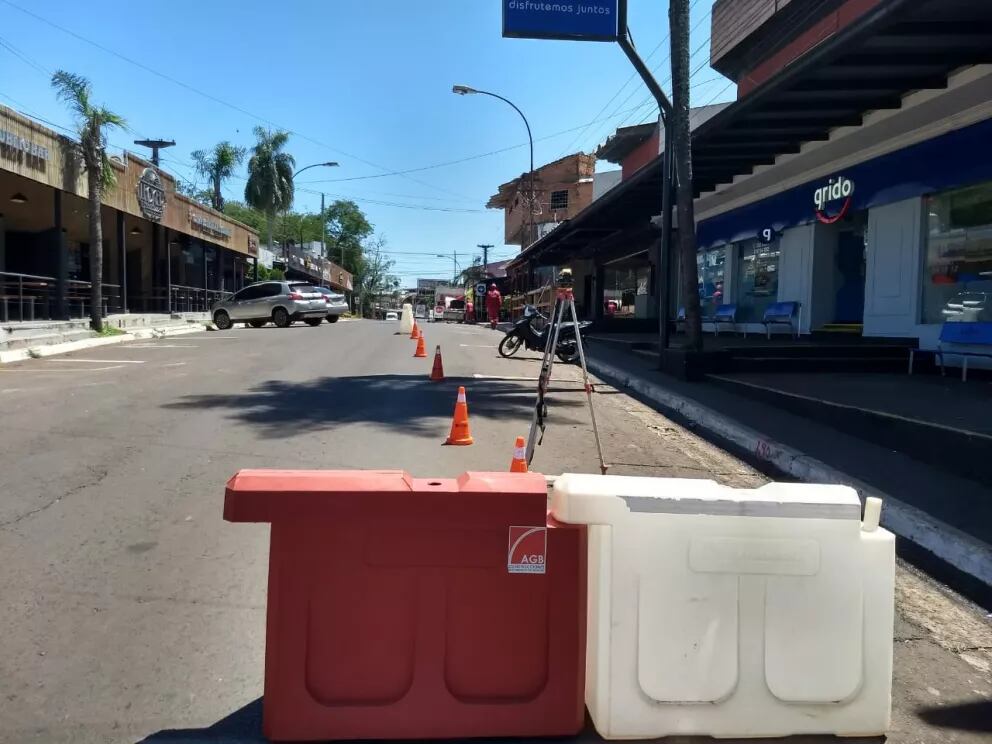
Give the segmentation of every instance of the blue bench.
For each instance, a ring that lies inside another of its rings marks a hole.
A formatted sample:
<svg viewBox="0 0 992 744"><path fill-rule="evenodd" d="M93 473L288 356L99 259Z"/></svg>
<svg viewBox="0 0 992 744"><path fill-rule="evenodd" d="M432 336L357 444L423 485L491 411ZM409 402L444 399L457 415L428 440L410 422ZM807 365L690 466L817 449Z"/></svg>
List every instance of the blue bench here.
<svg viewBox="0 0 992 744"><path fill-rule="evenodd" d="M969 357L992 358L992 322L952 322L943 323L938 342L938 347L935 353L940 365L942 375L946 374L944 355L956 355L962 358L962 381L967 381L968 363ZM909 362L909 373L912 375L915 351L911 348ZM968 348L945 348L952 344Z"/></svg>
<svg viewBox="0 0 992 744"><path fill-rule="evenodd" d="M737 306L734 304L724 304L716 306L714 313L709 316L704 316L700 319L705 323L712 323L714 326L714 334L719 336L719 324L730 325L735 331L737 325L736 318ZM676 323L686 324L686 312L684 307L679 307L677 312ZM744 336L746 339L746 325L743 329Z"/></svg>
<svg viewBox="0 0 992 744"><path fill-rule="evenodd" d="M799 337L801 322L801 303L793 301L777 302L769 306L765 311L761 322L765 326L767 339L771 339L771 325L785 325L789 327L791 333L797 338Z"/></svg>

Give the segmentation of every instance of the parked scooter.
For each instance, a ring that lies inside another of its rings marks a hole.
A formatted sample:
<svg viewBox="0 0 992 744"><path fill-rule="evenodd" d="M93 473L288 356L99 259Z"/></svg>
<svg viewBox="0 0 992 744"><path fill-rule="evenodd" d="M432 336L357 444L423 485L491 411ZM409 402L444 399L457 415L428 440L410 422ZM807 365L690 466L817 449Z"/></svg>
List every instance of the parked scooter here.
<svg viewBox="0 0 992 744"><path fill-rule="evenodd" d="M547 344L554 334L554 326L549 322L540 330L535 329L534 325L537 320L549 320L533 306L529 305L524 308L523 315L506 334L500 343L498 349L499 354L506 358L512 357L520 348L543 353ZM579 358L575 324L569 321L563 324L560 330L556 355L563 363L576 363ZM583 343L587 343L585 333L591 322L581 321L578 325L578 331L582 335Z"/></svg>

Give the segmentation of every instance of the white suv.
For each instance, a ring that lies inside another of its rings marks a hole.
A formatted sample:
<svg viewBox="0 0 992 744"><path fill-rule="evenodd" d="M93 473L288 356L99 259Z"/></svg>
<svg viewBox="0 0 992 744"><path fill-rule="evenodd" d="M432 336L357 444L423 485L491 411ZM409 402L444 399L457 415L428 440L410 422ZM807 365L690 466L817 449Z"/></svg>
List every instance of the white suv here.
<svg viewBox="0 0 992 744"><path fill-rule="evenodd" d="M260 328L270 321L279 327L288 327L296 320L302 320L309 325L318 327L327 313L327 303L323 294L310 284L290 281L271 281L252 284L231 296L214 304L212 314L215 325L222 330L228 329L236 322L244 322L251 327Z"/></svg>

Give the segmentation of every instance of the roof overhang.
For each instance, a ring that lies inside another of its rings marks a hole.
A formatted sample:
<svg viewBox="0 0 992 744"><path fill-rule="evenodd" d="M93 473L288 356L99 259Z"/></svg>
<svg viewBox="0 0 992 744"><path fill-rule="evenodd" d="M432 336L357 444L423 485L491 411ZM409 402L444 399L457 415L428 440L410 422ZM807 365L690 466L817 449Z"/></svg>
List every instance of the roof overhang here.
<svg viewBox="0 0 992 744"><path fill-rule="evenodd" d="M992 3L969 0L883 0L875 9L789 66L748 95L701 124L692 134L693 177L696 196L754 171L759 166L773 164L778 156L799 152L803 143L828 140L833 128L861 125L863 117L871 111L900 107L902 97L916 90L946 88L948 75L963 66L992 63ZM635 226L660 212L662 161L660 155L629 179L616 186L576 216L525 249L510 265L515 267L532 260L540 264L561 264L563 258L575 256L578 244L623 227Z"/></svg>

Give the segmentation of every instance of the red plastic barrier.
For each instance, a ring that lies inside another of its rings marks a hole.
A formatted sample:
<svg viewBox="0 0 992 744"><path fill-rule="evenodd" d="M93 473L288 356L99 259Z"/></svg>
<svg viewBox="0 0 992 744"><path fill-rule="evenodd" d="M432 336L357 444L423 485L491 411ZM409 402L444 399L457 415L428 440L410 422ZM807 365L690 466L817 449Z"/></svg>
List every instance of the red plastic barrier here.
<svg viewBox="0 0 992 744"><path fill-rule="evenodd" d="M263 731L273 740L367 739L382 738L421 739L485 736L554 736L578 733L584 716L586 532L581 528L548 522L545 478L539 474L467 473L456 479L420 480L402 472L320 471L241 471L228 482L223 517L231 522L272 522L271 532Z"/></svg>

